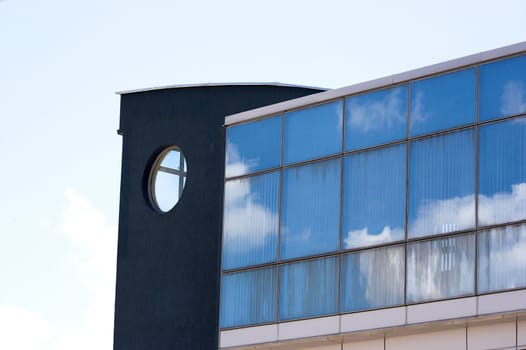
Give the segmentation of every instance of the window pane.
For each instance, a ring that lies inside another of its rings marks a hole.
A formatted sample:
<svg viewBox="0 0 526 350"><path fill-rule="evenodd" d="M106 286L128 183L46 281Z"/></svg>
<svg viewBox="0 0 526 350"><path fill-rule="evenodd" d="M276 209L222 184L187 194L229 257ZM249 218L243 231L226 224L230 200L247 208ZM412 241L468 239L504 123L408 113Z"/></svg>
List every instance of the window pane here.
<svg viewBox="0 0 526 350"><path fill-rule="evenodd" d="M407 116L407 85L387 89L373 92L347 98L345 104L345 149L350 150L357 149L402 139L406 136Z"/></svg>
<svg viewBox="0 0 526 350"><path fill-rule="evenodd" d="M480 90L479 94L480 112L479 118L482 121L526 112L526 56L522 55L508 59L486 64L480 66Z"/></svg>
<svg viewBox="0 0 526 350"><path fill-rule="evenodd" d="M475 238L474 234L451 237L409 244L407 245L407 302L411 303L470 295L474 294L474 276Z"/></svg>
<svg viewBox="0 0 526 350"><path fill-rule="evenodd" d="M526 118L522 117L480 127L479 152L479 195L478 214L479 226L488 225L526 219Z"/></svg>
<svg viewBox="0 0 526 350"><path fill-rule="evenodd" d="M325 258L291 264L280 265L280 304L279 308L280 320L286 320L290 319L335 314L338 310L338 257Z"/></svg>
<svg viewBox="0 0 526 350"><path fill-rule="evenodd" d="M478 292L482 293L522 287L526 287L526 224L510 226L483 231L479 234L478 241Z"/></svg>
<svg viewBox="0 0 526 350"><path fill-rule="evenodd" d="M476 88L476 72L475 68L467 69L414 82L410 84L411 91L410 132L412 136L450 128L475 122Z"/></svg>
<svg viewBox="0 0 526 350"><path fill-rule="evenodd" d="M179 180L180 176L173 174L161 171L157 171L157 173L155 176L155 200L158 207L162 212L167 212L173 208L178 201L180 197L179 188Z"/></svg>
<svg viewBox="0 0 526 350"><path fill-rule="evenodd" d="M378 244L405 239L405 233L406 145L402 145L366 152L358 153L345 157L344 180L344 202L342 236L343 248L346 249Z"/></svg>
<svg viewBox="0 0 526 350"><path fill-rule="evenodd" d="M473 129L466 130L416 141L410 144L409 181L409 218L408 237L411 238L433 234L444 233L472 228L475 224L475 203L474 198L475 176L475 134Z"/></svg>
<svg viewBox="0 0 526 350"><path fill-rule="evenodd" d="M225 171L226 177L238 176L264 169L275 167L280 165L281 150L281 133L282 127L281 116L274 117L235 126L227 128L226 165Z"/></svg>
<svg viewBox="0 0 526 350"><path fill-rule="evenodd" d="M166 167L172 169L180 170L180 151L178 150L170 150L165 156L160 165L163 167Z"/></svg>
<svg viewBox="0 0 526 350"><path fill-rule="evenodd" d="M276 270L273 266L272 268L259 269L236 273L223 275L221 289L221 311L220 322L222 328L239 326L276 321L276 315L277 304L276 293Z"/></svg>
<svg viewBox="0 0 526 350"><path fill-rule="evenodd" d="M291 112L285 114L284 147L284 163L288 164L337 153L341 152L342 136L342 123L343 103L341 99L330 103Z"/></svg>
<svg viewBox="0 0 526 350"><path fill-rule="evenodd" d="M342 260L342 311L355 311L376 308L400 305L404 303L404 268L405 262L403 246L396 246L362 251L343 255Z"/></svg>
<svg viewBox="0 0 526 350"><path fill-rule="evenodd" d="M225 185L223 250L223 269L229 269L274 261L276 260L277 250L278 215L279 199L279 171L267 174L246 178L227 181Z"/></svg>
<svg viewBox="0 0 526 350"><path fill-rule="evenodd" d="M283 193L280 256L282 260L338 250L339 244L340 187L340 158L307 165L285 169L283 176Z"/></svg>

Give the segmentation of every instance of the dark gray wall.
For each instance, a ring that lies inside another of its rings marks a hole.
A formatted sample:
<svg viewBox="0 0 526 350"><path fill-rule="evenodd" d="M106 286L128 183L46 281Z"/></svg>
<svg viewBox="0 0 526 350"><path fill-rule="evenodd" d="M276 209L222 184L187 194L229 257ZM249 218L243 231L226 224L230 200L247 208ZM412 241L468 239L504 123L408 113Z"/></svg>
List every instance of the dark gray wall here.
<svg viewBox="0 0 526 350"><path fill-rule="evenodd" d="M312 89L264 85L209 86L165 89L121 95L121 118L120 131L123 136L123 144L115 312L114 350L217 349L219 296L219 283L225 138L223 124L226 115L318 92ZM166 214L159 214L150 206L147 194L147 184L150 167L160 151L171 145L180 146L187 160L188 176L183 195L174 210Z"/></svg>

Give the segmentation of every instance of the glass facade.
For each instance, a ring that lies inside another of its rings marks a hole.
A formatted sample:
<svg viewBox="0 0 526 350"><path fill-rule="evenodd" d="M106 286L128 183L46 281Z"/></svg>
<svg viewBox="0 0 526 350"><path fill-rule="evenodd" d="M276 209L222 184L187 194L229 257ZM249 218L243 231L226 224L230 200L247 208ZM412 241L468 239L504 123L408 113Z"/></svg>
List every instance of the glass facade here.
<svg viewBox="0 0 526 350"><path fill-rule="evenodd" d="M526 54L474 65L456 70L340 98L227 128L227 145L222 262L221 328L226 329L384 308L483 294L526 287L526 109Z"/></svg>

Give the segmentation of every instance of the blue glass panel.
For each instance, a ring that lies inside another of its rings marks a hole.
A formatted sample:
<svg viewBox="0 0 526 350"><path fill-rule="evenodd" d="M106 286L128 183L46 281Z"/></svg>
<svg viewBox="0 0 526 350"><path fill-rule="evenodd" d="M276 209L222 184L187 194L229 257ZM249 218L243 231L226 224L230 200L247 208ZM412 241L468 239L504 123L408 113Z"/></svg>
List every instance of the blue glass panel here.
<svg viewBox="0 0 526 350"><path fill-rule="evenodd" d="M411 83L410 87L411 91L410 128L410 136L418 135L451 128L475 122L476 90L476 72L475 68L467 69L422 80Z"/></svg>
<svg viewBox="0 0 526 350"><path fill-rule="evenodd" d="M258 269L223 275L221 287L221 301L220 324L222 328L248 325L275 321L277 308L276 286L277 276L275 267Z"/></svg>
<svg viewBox="0 0 526 350"><path fill-rule="evenodd" d="M342 290L341 294L342 311L345 312L400 305L404 303L404 268L405 262L403 245L394 247L387 247L346 254L342 256Z"/></svg>
<svg viewBox="0 0 526 350"><path fill-rule="evenodd" d="M347 98L345 104L345 149L350 150L357 149L402 139L406 136L407 122L407 85L396 87L364 94Z"/></svg>
<svg viewBox="0 0 526 350"><path fill-rule="evenodd" d="M280 252L281 259L287 259L328 252L337 250L339 246L340 184L340 159L335 159L292 168L284 169L283 180L281 237Z"/></svg>
<svg viewBox="0 0 526 350"><path fill-rule="evenodd" d="M281 150L281 140L282 120L280 115L275 117L269 118L227 128L226 165L225 170L226 177L238 176L264 169L275 167L280 165Z"/></svg>
<svg viewBox="0 0 526 350"><path fill-rule="evenodd" d="M475 224L475 199L474 195L475 181L475 133L473 129L470 129L433 137L410 143L409 168L409 180L408 237L411 238L440 233L444 233L473 228Z"/></svg>
<svg viewBox="0 0 526 350"><path fill-rule="evenodd" d="M479 193L478 214L479 226L488 225L526 219L526 116L480 127L479 132Z"/></svg>
<svg viewBox="0 0 526 350"><path fill-rule="evenodd" d="M526 112L526 54L525 55L486 64L480 66L480 85L479 98L480 104L479 119L483 121L492 119Z"/></svg>
<svg viewBox="0 0 526 350"><path fill-rule="evenodd" d="M483 293L522 287L526 287L526 224L497 228L480 232L478 239L478 292Z"/></svg>
<svg viewBox="0 0 526 350"><path fill-rule="evenodd" d="M279 200L279 171L262 175L227 181L225 187L223 245L223 269L229 269L276 261L277 249L278 216Z"/></svg>
<svg viewBox="0 0 526 350"><path fill-rule="evenodd" d="M407 249L407 302L411 303L464 296L474 294L475 258L475 234L470 234L408 244Z"/></svg>
<svg viewBox="0 0 526 350"><path fill-rule="evenodd" d="M342 137L343 100L339 100L330 103L291 112L285 114L284 145L284 163L288 164L337 153L341 151Z"/></svg>
<svg viewBox="0 0 526 350"><path fill-rule="evenodd" d="M371 151L358 153L345 157L344 178L344 200L342 234L342 244L344 249L360 247L405 239L405 233L406 153L406 144Z"/></svg>
<svg viewBox="0 0 526 350"><path fill-rule="evenodd" d="M338 257L329 257L327 258L319 259L291 264L280 265L280 297L279 310L280 320L287 320L296 318L300 318L333 314L338 311Z"/></svg>

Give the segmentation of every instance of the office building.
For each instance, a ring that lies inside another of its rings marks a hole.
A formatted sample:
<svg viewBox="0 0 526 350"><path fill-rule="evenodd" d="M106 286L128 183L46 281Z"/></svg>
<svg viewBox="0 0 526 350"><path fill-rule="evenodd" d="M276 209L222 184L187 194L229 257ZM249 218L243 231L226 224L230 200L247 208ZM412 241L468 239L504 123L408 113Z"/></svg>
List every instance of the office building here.
<svg viewBox="0 0 526 350"><path fill-rule="evenodd" d="M115 349L145 349L152 337L160 336L155 348L207 348L197 339L217 336L214 346L223 349L469 349L526 349L526 43L522 43L347 87L325 91L295 87L250 85L190 88L143 91L123 95L121 115L124 143L117 287ZM237 106L234 113L213 107L214 121L198 121L197 115L203 115L200 93ZM287 100L283 94L273 105L258 92L279 89L305 96ZM131 329L144 346L118 347ZM238 106L239 94L247 89L256 102L254 107ZM214 138L225 150L208 145L208 129L214 124ZM190 141L201 141L199 158L193 155ZM184 101L188 106L184 114L177 106ZM236 94L214 96L234 88ZM192 91L194 100L179 95ZM209 193L213 183L213 201L206 200ZM189 329L200 337L187 336Z"/></svg>

